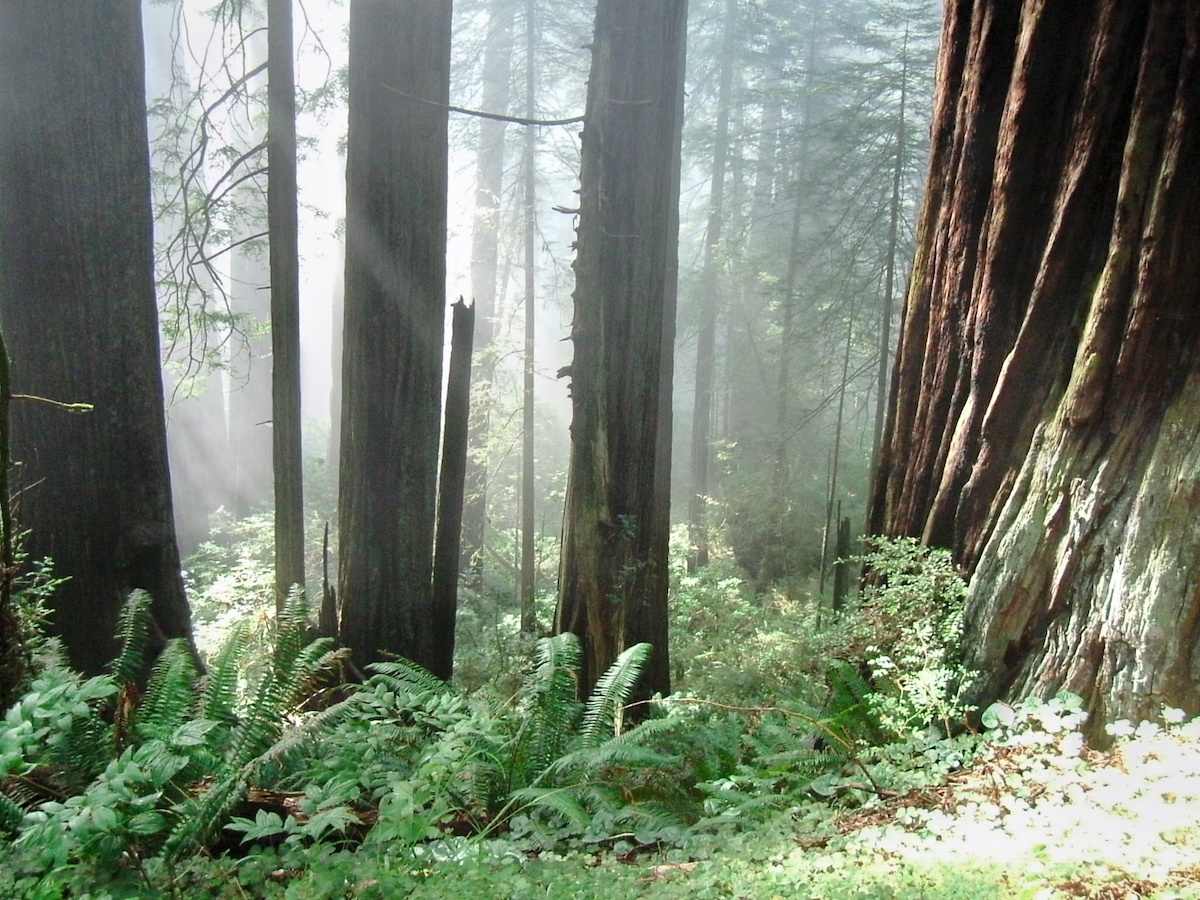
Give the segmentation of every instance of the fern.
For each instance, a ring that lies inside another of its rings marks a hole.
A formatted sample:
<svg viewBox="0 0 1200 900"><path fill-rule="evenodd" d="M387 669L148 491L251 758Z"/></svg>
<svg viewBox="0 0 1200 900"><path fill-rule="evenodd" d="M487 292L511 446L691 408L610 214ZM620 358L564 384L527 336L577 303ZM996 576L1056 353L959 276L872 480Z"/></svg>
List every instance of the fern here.
<svg viewBox="0 0 1200 900"><path fill-rule="evenodd" d="M453 693L453 689L447 683L416 663L403 657L392 661L383 661L370 664L366 667L373 673L368 682L385 684L390 689L402 694L421 694L428 693L442 695Z"/></svg>
<svg viewBox="0 0 1200 900"><path fill-rule="evenodd" d="M184 639L174 639L167 644L153 668L137 712L137 728L140 734L164 739L180 725L195 717L197 710L199 673L191 649Z"/></svg>
<svg viewBox="0 0 1200 900"><path fill-rule="evenodd" d="M237 720L236 709L239 672L249 645L250 623L244 620L237 623L228 634L217 653L209 663L202 693L200 713L204 718L232 725Z"/></svg>
<svg viewBox="0 0 1200 900"><path fill-rule="evenodd" d="M869 701L875 690L854 665L844 660L834 660L826 670L826 679L831 691L822 719L830 735L848 744L860 739L873 744L883 743L884 735Z"/></svg>
<svg viewBox="0 0 1200 900"><path fill-rule="evenodd" d="M121 648L118 657L112 661L109 667L117 684L121 685L137 681L144 670L146 662L145 654L148 643L151 614L152 598L146 591L138 589L131 592L119 613L115 637Z"/></svg>
<svg viewBox="0 0 1200 900"><path fill-rule="evenodd" d="M208 841L244 799L250 787L268 765L282 758L286 749L294 747L296 742L287 743L281 750L287 720L309 697L320 681L336 670L346 656L345 650L332 649L332 640L324 638L306 642L306 608L302 593L293 592L277 619L272 665L257 681L253 698L234 730L233 738L223 760L223 773L204 793L185 804L180 822L168 837L163 852L168 858L174 858ZM232 650L228 668L236 668Z"/></svg>
<svg viewBox="0 0 1200 900"><path fill-rule="evenodd" d="M27 811L46 799L40 792L22 791L23 786L19 781L6 779L0 782L0 833L15 834L20 827Z"/></svg>
<svg viewBox="0 0 1200 900"><path fill-rule="evenodd" d="M531 783L564 753L578 721L580 710L576 697L581 654L580 642L574 634L566 633L539 640L536 646L536 667L526 689L529 700L529 717L513 748L518 752L513 754L518 782Z"/></svg>
<svg viewBox="0 0 1200 900"><path fill-rule="evenodd" d="M601 736L607 733L618 734L621 730L623 710L637 683L652 651L651 644L639 643L628 648L619 655L616 660L597 682L584 711L581 739L584 746L593 747L601 741Z"/></svg>

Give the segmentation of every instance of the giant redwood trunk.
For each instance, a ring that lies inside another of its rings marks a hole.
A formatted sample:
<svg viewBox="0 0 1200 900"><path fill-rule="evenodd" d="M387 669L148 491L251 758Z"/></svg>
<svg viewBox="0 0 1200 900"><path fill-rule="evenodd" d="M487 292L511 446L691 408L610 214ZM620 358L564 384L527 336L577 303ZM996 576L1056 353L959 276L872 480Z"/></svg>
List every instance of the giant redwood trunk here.
<svg viewBox="0 0 1200 900"><path fill-rule="evenodd" d="M666 608L672 365L677 257L679 173L686 0L599 0L583 137L573 340L571 453L556 630L577 632L584 645L583 687L586 692L626 646L646 640L655 646L642 682L646 692L669 691Z"/></svg>
<svg viewBox="0 0 1200 900"><path fill-rule="evenodd" d="M431 588L440 430L446 263L447 136L451 0L354 0L350 8L349 111L341 439L339 486L339 558L340 636L360 667L393 652L435 668Z"/></svg>
<svg viewBox="0 0 1200 900"><path fill-rule="evenodd" d="M56 574L70 578L52 597L51 631L63 637L73 665L95 673L115 656L114 627L120 607L132 588L146 589L153 597L152 614L163 637L187 636L190 626L172 520L155 295L140 0L112 0L102 3L0 1L0 314L11 360L12 391L41 398L12 401L12 490L18 493L18 526L31 529L25 548L32 559L53 556ZM55 403L88 403L90 412L70 412Z"/></svg>
<svg viewBox="0 0 1200 900"><path fill-rule="evenodd" d="M930 178L895 368L886 440L871 513L872 530L919 535L932 544L950 546L971 579L968 605L970 661L982 671L982 699L1068 689L1085 696L1095 729L1112 718L1153 716L1164 702L1200 712L1195 649L1200 623L1200 420L1200 77L1200 5L1186 0L1091 0L1087 2L957 0L947 5L938 78Z"/></svg>

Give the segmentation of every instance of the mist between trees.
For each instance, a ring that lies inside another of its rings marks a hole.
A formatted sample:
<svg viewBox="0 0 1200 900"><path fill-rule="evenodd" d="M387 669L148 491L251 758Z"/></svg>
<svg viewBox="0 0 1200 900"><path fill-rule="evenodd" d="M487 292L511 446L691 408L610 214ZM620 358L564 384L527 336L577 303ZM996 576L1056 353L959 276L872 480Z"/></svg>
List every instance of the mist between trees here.
<svg viewBox="0 0 1200 900"><path fill-rule="evenodd" d="M560 610L558 626L612 633L592 666L602 672L641 618L664 645L668 517L687 528L691 566L729 557L759 586L830 581L839 521L863 522L867 472L878 441L897 295L908 270L924 161L937 15L934 4L693 4L666 30L614 6L611 41L590 5L498 2L446 4L429 22L372 4L145 3L142 20L155 261L176 541L186 559L219 523L267 512L281 489L293 499L276 511L277 538L290 546L278 589L297 581L330 600L331 634L362 614L361 663L383 650L400 651L449 674L451 639L430 633L430 573L441 436L444 316L457 295L474 307L474 344L460 548L462 582L474 592L515 597L525 633L556 627L542 602L556 591L572 436L597 452L582 546L564 557L568 566L591 553L609 575L571 575L641 611L606 626ZM604 80L635 70L641 32L648 66L677 34L658 97L647 82ZM84 649L113 608L59 628L85 668L106 657ZM294 142L297 188L288 193L286 159ZM588 276L579 273L591 241L599 254ZM24 504L30 526L38 520L36 493ZM665 646L655 686L668 686ZM298 492L301 457L311 483ZM644 481L619 481L647 464ZM48 549L34 528L30 551ZM328 521L330 541L314 535Z"/></svg>
<svg viewBox="0 0 1200 900"><path fill-rule="evenodd" d="M942 4L922 0L586 2L286 3L164 1L122 5L121 44L103 48L126 74L111 85L79 66L22 91L9 111L5 191L60 159L40 190L62 196L78 181L91 191L55 214L104 223L121 201L155 237L134 260L134 241L47 241L31 195L11 193L5 228L20 218L29 241L8 240L5 259L35 260L5 277L2 314L18 392L99 405L77 435L48 408L17 406L12 430L29 554L53 556L67 576L54 626L81 667L94 671L113 648L102 639L130 587L154 591L164 638L191 633L176 556L211 559L274 512L274 605L297 583L322 602L321 631L351 647L356 666L399 652L447 678L453 669L456 613L512 615L521 634L575 631L583 641L584 691L632 643L654 643L642 690L669 692L668 600L672 554L691 573L717 561L736 565L750 585L837 610L853 590L857 537L870 527L948 545L968 575L980 566L1004 583L1002 517L1004 502L1038 480L1028 468L1050 413L998 421L1011 409L1041 410L1064 392L996 376L1041 307L978 299L1043 284L1032 261L1060 231L1051 206L1027 247L983 248L990 223L1015 221L1026 169L1002 157L1010 137L1030 141L1030 159L1092 158L1064 117L1096 117L1115 137L1095 150L1119 174L1125 137L1136 147L1144 92L1169 109L1168 89L1137 75L1141 37L1161 27L1100 4L1075 23L1105 49L1112 27L1132 21L1124 81L1108 58L1054 77L988 44L1005 89L972 105L952 95L977 74L963 59L968 13L953 4L934 94ZM971 595L988 691L1109 690L1087 666L1066 677L1046 660L1013 672L1018 649L1040 644L1059 607L1024 610L1015 629L994 625L1008 601L979 588ZM58 116L35 117L67 83L92 78L87 133L106 137L86 159ZM445 414L450 304L461 296L474 311L469 377L450 378L462 415ZM171 481L160 458L162 407L129 409L115 440L105 395L156 394L160 370L144 356L158 342ZM157 338L148 308L29 306L37 298L84 290L157 298ZM1056 144L1004 101L1020 79L1047 79L1057 103L1027 115L1060 128ZM1071 356L1087 306L1061 300L1044 354ZM105 518L121 502L84 485L115 482L101 467L140 461L119 496L147 497L147 511ZM1102 264L1107 230L1060 252L1109 285L1126 276ZM8 14L71 65L80 45L47 30L50 12ZM993 39L1015 47L1022 28L1047 43L1067 25L1048 14L1033 24L1006 20ZM1145 180L1095 176L1100 216ZM1110 78L1126 106L1090 104L1086 91ZM31 157L17 129L41 134L57 156ZM55 282L37 273L63 259L92 261ZM933 135L936 188L917 227ZM441 560L457 559L458 577L434 581L435 530ZM84 370L56 381L57 362L75 355ZM129 119L144 81L147 129ZM994 136L963 139L956 114ZM1066 167L1045 166L1048 197ZM1131 693L1112 712L1147 711ZM1091 378L1059 366L1054 384ZM901 330L902 294L917 272ZM118 261L138 286L114 281ZM64 520L51 509L96 510ZM1080 298L1091 282L1063 287ZM109 140L116 122L128 145Z"/></svg>

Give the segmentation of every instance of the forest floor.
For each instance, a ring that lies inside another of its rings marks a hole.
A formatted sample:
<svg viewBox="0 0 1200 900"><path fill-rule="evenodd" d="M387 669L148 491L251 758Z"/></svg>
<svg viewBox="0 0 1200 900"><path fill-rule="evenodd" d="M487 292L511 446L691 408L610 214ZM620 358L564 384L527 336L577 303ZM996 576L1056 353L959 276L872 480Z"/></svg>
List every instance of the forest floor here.
<svg viewBox="0 0 1200 900"><path fill-rule="evenodd" d="M657 855L631 853L622 858L585 856L521 858L496 855L449 867L435 864L413 887L412 897L694 898L1034 898L1083 897L1097 900L1200 897L1200 727L1194 724L1164 729L1146 725L1119 736L1115 748L1104 753L1086 749L1078 732L1025 734L1005 743L983 745L973 763L935 782L832 814L825 802L804 803L751 830L715 835L710 843ZM354 896L373 896L382 883L369 878L358 883Z"/></svg>

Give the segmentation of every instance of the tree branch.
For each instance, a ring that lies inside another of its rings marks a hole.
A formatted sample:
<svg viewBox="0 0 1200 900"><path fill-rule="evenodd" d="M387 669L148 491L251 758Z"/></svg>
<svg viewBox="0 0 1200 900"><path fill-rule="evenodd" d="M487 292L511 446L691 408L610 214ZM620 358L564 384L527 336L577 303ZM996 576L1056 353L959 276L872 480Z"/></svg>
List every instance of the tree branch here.
<svg viewBox="0 0 1200 900"><path fill-rule="evenodd" d="M421 98L384 84L385 89L404 98L422 103L447 109L450 112L486 119L522 125L543 126L560 126L581 123L586 119L583 115L560 119L532 119L468 109Z"/></svg>

